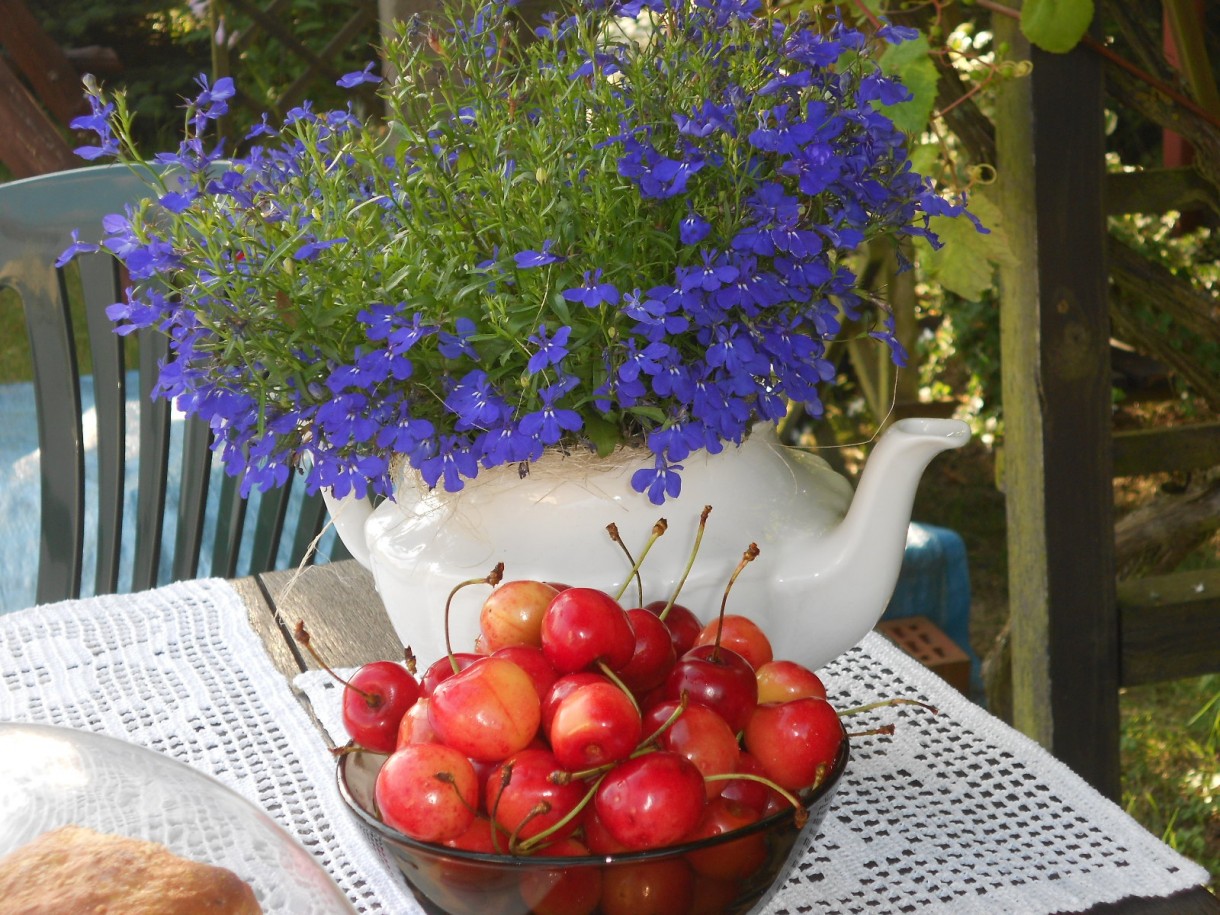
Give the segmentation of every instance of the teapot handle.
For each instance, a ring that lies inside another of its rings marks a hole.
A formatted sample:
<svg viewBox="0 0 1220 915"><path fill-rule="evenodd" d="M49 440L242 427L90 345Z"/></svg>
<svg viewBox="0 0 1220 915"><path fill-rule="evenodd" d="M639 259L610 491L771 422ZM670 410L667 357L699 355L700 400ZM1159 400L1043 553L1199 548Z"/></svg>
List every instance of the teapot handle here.
<svg viewBox="0 0 1220 915"><path fill-rule="evenodd" d="M368 497L361 498L350 494L341 498L335 497L330 487L321 487L323 498L339 537L354 559L367 569L371 569L370 551L364 524L373 512L373 504Z"/></svg>

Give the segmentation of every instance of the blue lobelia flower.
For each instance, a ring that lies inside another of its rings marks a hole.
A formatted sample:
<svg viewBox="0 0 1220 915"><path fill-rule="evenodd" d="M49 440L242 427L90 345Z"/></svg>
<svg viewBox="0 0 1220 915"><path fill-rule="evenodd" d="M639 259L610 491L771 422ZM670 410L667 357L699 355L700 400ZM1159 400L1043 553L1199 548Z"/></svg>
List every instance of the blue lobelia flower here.
<svg viewBox="0 0 1220 915"><path fill-rule="evenodd" d="M681 491L681 479L679 473L684 468L679 464L668 464L662 455L657 455L653 468L642 468L634 473L631 480L632 487L636 492L646 493L653 504L660 505L668 498L677 498Z"/></svg>
<svg viewBox="0 0 1220 915"><path fill-rule="evenodd" d="M580 303L591 309L603 303L616 304L619 300L619 291L613 284L600 282L604 271L599 268L593 271L585 271L581 286L570 288L562 291L562 295L565 300Z"/></svg>
<svg viewBox="0 0 1220 915"><path fill-rule="evenodd" d="M514 260L518 268L526 269L561 262L566 258L552 252L553 240L546 239L540 250L527 249L514 254Z"/></svg>
<svg viewBox="0 0 1220 915"><path fill-rule="evenodd" d="M537 351L531 355L526 370L532 374L540 372L549 366L558 365L568 354L567 344L571 334L571 327L566 325L560 327L553 336L548 338L545 324L539 326L538 332L528 338L528 341L538 347Z"/></svg>
<svg viewBox="0 0 1220 915"><path fill-rule="evenodd" d="M454 427L456 431L485 430L496 427L511 415L512 409L495 388L486 372L477 368L465 375L453 388L444 400L445 407L458 418Z"/></svg>

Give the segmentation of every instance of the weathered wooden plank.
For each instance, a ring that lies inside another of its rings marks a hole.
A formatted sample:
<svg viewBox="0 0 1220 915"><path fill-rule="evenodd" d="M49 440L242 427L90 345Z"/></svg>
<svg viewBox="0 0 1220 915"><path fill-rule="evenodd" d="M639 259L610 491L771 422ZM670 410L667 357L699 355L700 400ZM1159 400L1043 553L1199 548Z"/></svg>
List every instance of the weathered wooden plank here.
<svg viewBox="0 0 1220 915"><path fill-rule="evenodd" d="M4 60L0 57L0 123L5 126L0 132L0 162L7 166L15 178L28 177L72 168L83 164L74 154L49 118Z"/></svg>
<svg viewBox="0 0 1220 915"><path fill-rule="evenodd" d="M1201 470L1220 465L1220 421L1163 428L1117 431L1112 437L1114 472L1116 476L1129 476L1153 473Z"/></svg>
<svg viewBox="0 0 1220 915"><path fill-rule="evenodd" d="M262 587L255 577L246 577L229 581L242 599L248 610L251 626L264 643L273 664L279 672L289 679L301 671L301 667L284 634L276 622L272 608L265 595Z"/></svg>
<svg viewBox="0 0 1220 915"><path fill-rule="evenodd" d="M79 76L74 67L55 41L46 33L23 0L0 0L0 45L4 46L13 65L26 77L38 98L65 128L75 116L88 110Z"/></svg>
<svg viewBox="0 0 1220 915"><path fill-rule="evenodd" d="M304 568L297 580L295 570L271 572L257 576L275 610L276 622L290 635L299 619L310 632L314 645L329 665L336 667L353 666L379 659L397 659L402 657L403 648L389 620L370 573L353 560ZM311 658L305 658L306 667L313 668L317 666Z"/></svg>
<svg viewBox="0 0 1220 915"><path fill-rule="evenodd" d="M1120 615L1121 639L1121 682L1127 686L1205 674L1220 671L1220 569L1208 569L1147 578L1119 583L1117 593Z"/></svg>
<svg viewBox="0 0 1220 915"><path fill-rule="evenodd" d="M1104 172L1103 89L1100 59L1081 49L1068 54L1048 54L1029 47L1011 20L996 21L996 40L1011 44L1015 58L1029 56L1034 64L1031 76L1004 85L997 120L998 162L1003 208L1018 264L1002 272L1001 344L1004 367L1005 451L1015 723L1111 798L1118 794L1118 643L1114 593L1112 460L1110 442L1109 334L1102 197Z"/></svg>

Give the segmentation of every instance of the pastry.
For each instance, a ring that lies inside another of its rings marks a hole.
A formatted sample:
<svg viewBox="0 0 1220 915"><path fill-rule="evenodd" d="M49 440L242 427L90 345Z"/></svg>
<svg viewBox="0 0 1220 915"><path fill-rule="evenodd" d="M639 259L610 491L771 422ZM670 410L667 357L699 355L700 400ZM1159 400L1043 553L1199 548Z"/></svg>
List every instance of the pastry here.
<svg viewBox="0 0 1220 915"><path fill-rule="evenodd" d="M0 915L261 915L262 910L250 886L228 869L187 860L156 843L101 833L79 826L66 826L44 834L0 859Z"/></svg>

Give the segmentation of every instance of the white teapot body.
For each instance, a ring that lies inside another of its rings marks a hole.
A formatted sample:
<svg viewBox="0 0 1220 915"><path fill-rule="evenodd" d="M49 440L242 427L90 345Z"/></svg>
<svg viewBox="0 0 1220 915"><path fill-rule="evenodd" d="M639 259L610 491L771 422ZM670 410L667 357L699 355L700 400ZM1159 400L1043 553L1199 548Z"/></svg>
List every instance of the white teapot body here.
<svg viewBox="0 0 1220 915"><path fill-rule="evenodd" d="M625 607L641 603L636 581L627 581L632 564L606 531L611 522L632 554L639 557L658 518L666 518L667 530L649 550L641 568L642 602L669 599L687 567L704 505L712 506L700 548L678 600L706 622L717 616L730 575L752 542L760 554L735 580L726 609L755 619L772 640L777 655L817 669L856 643L880 619L898 579L916 486L925 467L936 453L968 442L969 427L955 420L907 419L892 425L870 456L857 493L819 457L779 444L770 426L758 426L740 447L730 445L718 454L695 453L683 462L681 495L658 507L630 486L633 472L651 463L651 455L626 451L604 461L584 455L548 455L523 474L516 466L484 471L459 493L420 489L408 478L401 482L394 498L373 509L365 499L327 500L340 535L355 558L370 568L397 634L425 665L446 652L445 605L457 584L486 576L499 561L505 563L504 579L536 579L618 592ZM449 637L455 651L473 650L486 587L472 586L456 592L449 615Z"/></svg>

